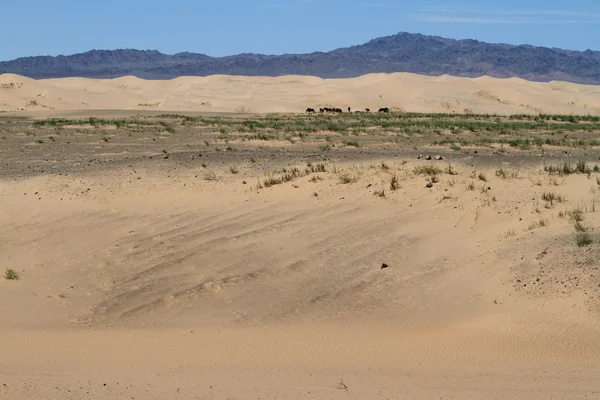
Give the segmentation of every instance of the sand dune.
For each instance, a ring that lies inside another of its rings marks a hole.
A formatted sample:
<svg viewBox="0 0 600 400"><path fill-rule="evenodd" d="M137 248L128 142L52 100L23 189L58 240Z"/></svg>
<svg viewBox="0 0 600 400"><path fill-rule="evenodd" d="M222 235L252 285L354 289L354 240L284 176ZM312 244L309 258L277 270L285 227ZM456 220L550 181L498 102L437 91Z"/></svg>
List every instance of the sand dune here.
<svg viewBox="0 0 600 400"><path fill-rule="evenodd" d="M36 80L10 74L0 75L0 111L36 112L88 110L146 110L213 112L302 112L308 107L333 106L356 109L387 107L413 112L482 113L515 114L528 113L600 114L600 88L563 82L535 83L516 78L500 79L485 77L472 79L446 76L430 77L404 73L372 74L350 79L324 79L303 76L261 77L249 77L217 75L206 77L183 77L170 80L143 80L132 76L106 80L75 78Z"/></svg>
<svg viewBox="0 0 600 400"><path fill-rule="evenodd" d="M557 216L562 207L589 209L595 200L590 191L598 185L584 176L572 177L554 192L569 198L568 204L542 211L541 194L551 186L532 187L529 177L511 180L493 179L471 192L464 188L470 179L448 178L432 192L423 188L422 177L403 176L401 189L385 202L357 184L340 186L336 174L322 173L323 182L309 184L307 176L293 186L262 191L231 189L226 178L217 183L193 183L183 186L185 176L157 177L149 171L139 170L146 182L132 183L112 175L74 178L35 179L2 185L4 257L14 265L31 265L23 273L33 278L23 282L27 286L38 280L45 286L29 288L34 292L69 296L66 304L40 297L15 309L18 315L0 314L3 326L26 324L37 311L53 317L65 311L72 323L96 326L193 326L209 322L250 324L343 322L349 314L359 323L375 322L409 330L485 323L489 329L493 319L498 324L492 330L506 329L508 321L521 321L535 308L537 323L571 323L600 307L600 287L583 277L593 266L580 265L577 286L588 297L575 310L568 298L574 289L551 289L557 279L564 281L574 271L538 270L551 257L553 265L577 258L569 220ZM385 180L387 173L349 166L340 167L364 183ZM523 298L513 293L518 279L534 287L516 288ZM544 219L549 227L531 228L531 224ZM537 333L552 334L550 324ZM596 216L588 213L589 224L595 224ZM489 193L479 193L482 186L491 187ZM383 262L391 266L389 270L379 269ZM565 242L551 242L564 236ZM35 252L26 251L34 243ZM553 310L543 310L551 303Z"/></svg>

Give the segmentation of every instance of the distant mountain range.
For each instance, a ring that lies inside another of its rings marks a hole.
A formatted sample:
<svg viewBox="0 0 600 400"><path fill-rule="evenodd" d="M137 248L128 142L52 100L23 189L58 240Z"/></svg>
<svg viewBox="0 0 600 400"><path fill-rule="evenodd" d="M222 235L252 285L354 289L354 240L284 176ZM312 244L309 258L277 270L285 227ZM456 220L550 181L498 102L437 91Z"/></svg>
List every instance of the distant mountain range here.
<svg viewBox="0 0 600 400"><path fill-rule="evenodd" d="M316 76L324 78L341 78L354 77L370 73L382 73L405 72L436 76L447 74L454 76L469 77L489 76L501 78L518 77L532 81L543 81L558 80L589 84L600 84L600 51L575 51L526 45L491 44L474 40L457 40L411 33L400 33L395 35L374 39L364 44L326 52L276 55L244 54L222 57L211 57L206 55L187 52L169 55L156 51L126 50L96 50L68 56L40 56L20 58L0 63L0 73L12 73L34 78L85 77L94 78L110 78L131 75L146 79L169 79L181 76L205 76L217 74L260 76L278 76L291 74Z"/></svg>

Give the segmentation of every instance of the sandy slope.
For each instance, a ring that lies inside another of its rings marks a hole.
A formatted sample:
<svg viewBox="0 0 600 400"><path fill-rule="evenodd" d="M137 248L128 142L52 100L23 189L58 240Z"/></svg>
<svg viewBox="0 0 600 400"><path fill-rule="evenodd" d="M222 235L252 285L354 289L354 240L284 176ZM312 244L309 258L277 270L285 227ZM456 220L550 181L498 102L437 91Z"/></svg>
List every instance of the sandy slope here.
<svg viewBox="0 0 600 400"><path fill-rule="evenodd" d="M600 87L573 84L563 82L535 83L515 78L507 79L483 78L429 77L404 73L389 74L372 74L350 79L324 79L303 76L263 77L249 77L216 75L207 77L182 77L171 80L149 81L131 77L103 80L75 78L36 80L9 74L0 75L0 111L20 111L33 112L75 110L141 110L227 112L302 112L308 107L316 108L330 106L356 109L388 107L417 112L496 113L502 114L527 113L600 114Z"/></svg>
<svg viewBox="0 0 600 400"><path fill-rule="evenodd" d="M561 209L593 209L598 183L584 175L569 176L557 183L535 168L519 171L519 179L502 179L486 169L487 182L472 179L469 165L458 165L459 176L444 175L432 190L424 188L425 179L410 172L419 162L404 164L389 159L392 171L382 171L379 162L371 165L338 165L319 175L323 180L311 183L310 176L267 189L251 189L240 181L256 182L257 174L248 171L235 176L220 170L218 183L192 179L191 171L165 172L158 167L136 166L135 180L130 170L12 180L0 182L0 259L21 272L21 281L0 281L0 376L0 397L8 399L51 398L237 399L506 398L599 398L600 340L597 246L581 250L573 244L573 224L557 215ZM379 199L372 190L385 188L392 172L399 175L402 188ZM566 196L567 202L545 208L540 196L545 190ZM587 212L584 223L592 231L600 226L596 212ZM358 179L348 186L339 183L341 173ZM547 220L545 227L531 228L532 222ZM477 190L466 188L473 180Z"/></svg>

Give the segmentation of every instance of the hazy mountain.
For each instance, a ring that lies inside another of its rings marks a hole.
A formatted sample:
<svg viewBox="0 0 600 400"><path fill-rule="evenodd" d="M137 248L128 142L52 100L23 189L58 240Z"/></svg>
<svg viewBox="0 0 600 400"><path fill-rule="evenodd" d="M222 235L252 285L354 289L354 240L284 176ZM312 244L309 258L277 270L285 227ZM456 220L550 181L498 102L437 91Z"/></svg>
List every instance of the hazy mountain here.
<svg viewBox="0 0 600 400"><path fill-rule="evenodd" d="M456 40L418 34L400 33L395 35L374 39L364 44L330 51L307 54L266 55L256 54L242 54L224 57L211 57L203 54L183 53L168 55L157 51L123 50L95 50L75 55L54 57L46 56L26 57L0 63L0 73L13 73L35 78L79 77L108 78L131 75L147 79L168 79L180 76L204 76L216 74L277 76L291 74L308 75L330 78L354 77L369 73L384 72L409 72L428 75L448 75L471 77L486 75L499 78L518 77L534 81L562 80L579 83L600 84L600 51L577 51L521 45L493 44L472 40Z"/></svg>

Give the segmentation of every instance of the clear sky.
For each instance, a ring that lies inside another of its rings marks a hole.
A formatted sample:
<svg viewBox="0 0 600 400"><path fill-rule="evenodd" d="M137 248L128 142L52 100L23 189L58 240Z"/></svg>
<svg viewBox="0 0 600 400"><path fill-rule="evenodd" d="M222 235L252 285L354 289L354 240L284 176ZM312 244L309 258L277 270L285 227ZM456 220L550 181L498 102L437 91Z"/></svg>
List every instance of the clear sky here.
<svg viewBox="0 0 600 400"><path fill-rule="evenodd" d="M6 0L0 9L3 17L0 26L0 61L25 56L71 54L96 49L116 49L120 48L153 49L170 54L187 51L219 56L248 52L274 54L326 51L363 43L376 37L394 34L402 31L435 35L452 38L471 38L483 41L537 45L582 50L589 49L600 50L600 0L502 0L457 0L456 4L437 0L184 0Z"/></svg>

